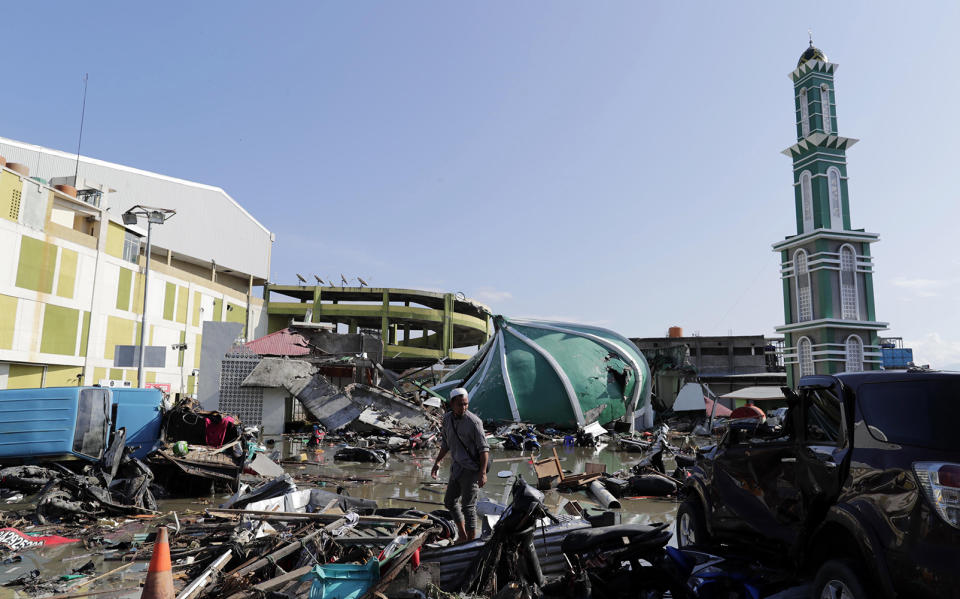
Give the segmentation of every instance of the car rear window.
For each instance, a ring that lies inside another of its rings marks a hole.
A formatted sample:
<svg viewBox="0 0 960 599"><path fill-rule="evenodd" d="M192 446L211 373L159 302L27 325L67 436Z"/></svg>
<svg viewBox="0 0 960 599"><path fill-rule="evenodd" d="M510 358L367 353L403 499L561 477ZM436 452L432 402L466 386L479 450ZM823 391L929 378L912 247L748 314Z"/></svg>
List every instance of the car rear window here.
<svg viewBox="0 0 960 599"><path fill-rule="evenodd" d="M956 434L957 411L960 407L960 380L954 379L904 381L863 384L858 391L858 407L863 415L871 435L878 440L892 443L956 451L960 451L960 435Z"/></svg>

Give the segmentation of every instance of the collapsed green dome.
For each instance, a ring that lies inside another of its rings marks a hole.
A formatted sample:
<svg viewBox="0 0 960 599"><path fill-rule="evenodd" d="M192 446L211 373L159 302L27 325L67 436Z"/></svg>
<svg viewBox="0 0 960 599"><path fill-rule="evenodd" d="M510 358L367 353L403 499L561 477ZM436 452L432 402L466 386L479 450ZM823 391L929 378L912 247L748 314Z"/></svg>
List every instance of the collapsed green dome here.
<svg viewBox="0 0 960 599"><path fill-rule="evenodd" d="M470 409L486 421L513 421L572 428L596 421L602 425L618 419L640 417L642 427L652 427L653 415L650 403L651 373L644 356L628 339L610 330L588 325L505 318L497 315L494 319L496 333L473 357L449 374L431 390L447 398L454 387L466 387L470 396Z"/></svg>

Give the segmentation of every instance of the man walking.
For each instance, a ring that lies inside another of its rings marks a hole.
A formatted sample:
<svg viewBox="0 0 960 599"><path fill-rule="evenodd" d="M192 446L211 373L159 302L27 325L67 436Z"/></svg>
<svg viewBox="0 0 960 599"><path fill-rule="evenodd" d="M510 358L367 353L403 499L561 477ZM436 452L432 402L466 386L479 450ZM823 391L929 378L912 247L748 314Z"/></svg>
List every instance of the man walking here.
<svg viewBox="0 0 960 599"><path fill-rule="evenodd" d="M487 467L489 456L489 446L486 440L481 419L468 411L469 399L466 389L457 387L451 393L450 398L452 409L444 414L442 425L442 438L440 451L432 468L431 475L434 479L438 479L439 463L450 452L453 462L444 500L444 504L451 513L456 524L461 542L472 540L477 537L477 525L476 503L479 487L483 487L487 481Z"/></svg>

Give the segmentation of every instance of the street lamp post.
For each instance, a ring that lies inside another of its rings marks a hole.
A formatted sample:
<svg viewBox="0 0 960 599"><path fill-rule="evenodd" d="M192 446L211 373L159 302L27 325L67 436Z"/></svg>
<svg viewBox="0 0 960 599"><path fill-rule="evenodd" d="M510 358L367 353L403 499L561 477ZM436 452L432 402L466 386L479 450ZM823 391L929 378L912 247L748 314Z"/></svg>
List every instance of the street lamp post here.
<svg viewBox="0 0 960 599"><path fill-rule="evenodd" d="M145 337L147 326L147 309L149 274L151 250L151 240L152 224L162 224L176 214L175 210L137 205L123 213L122 218L125 225L137 225L139 216L145 216L147 220L147 242L145 252L145 262L143 292L143 298L138 358L138 372L137 377L138 387L144 387L144 380L143 373L144 363Z"/></svg>

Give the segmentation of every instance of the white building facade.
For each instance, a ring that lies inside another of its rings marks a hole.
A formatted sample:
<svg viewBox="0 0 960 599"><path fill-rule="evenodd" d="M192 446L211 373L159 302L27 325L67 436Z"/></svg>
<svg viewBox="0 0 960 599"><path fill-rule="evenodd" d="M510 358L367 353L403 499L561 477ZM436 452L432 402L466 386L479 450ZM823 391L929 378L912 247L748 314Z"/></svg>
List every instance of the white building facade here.
<svg viewBox="0 0 960 599"><path fill-rule="evenodd" d="M145 345L164 347L164 366L145 368L144 383L160 385L168 392L192 394L196 391L203 321L231 321L244 324L243 337L253 338L266 333L266 312L254 292L268 280L273 235L221 189L84 157L0 138L0 220L0 287L0 389L91 384L136 385L137 366L118 361L118 346L138 346L144 302L145 224L125 226L120 215L137 204L176 210L176 215L163 224L152 226L152 249L146 305Z"/></svg>

